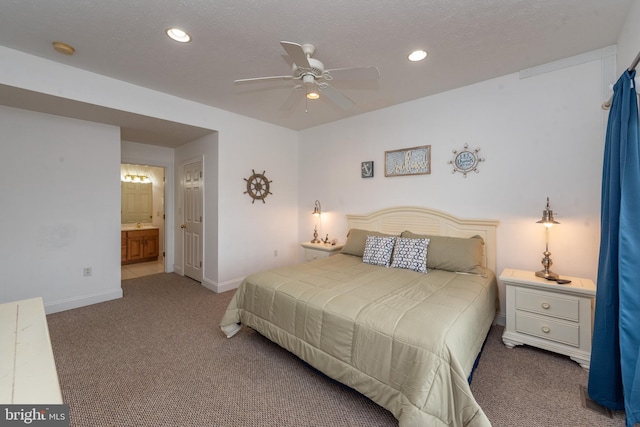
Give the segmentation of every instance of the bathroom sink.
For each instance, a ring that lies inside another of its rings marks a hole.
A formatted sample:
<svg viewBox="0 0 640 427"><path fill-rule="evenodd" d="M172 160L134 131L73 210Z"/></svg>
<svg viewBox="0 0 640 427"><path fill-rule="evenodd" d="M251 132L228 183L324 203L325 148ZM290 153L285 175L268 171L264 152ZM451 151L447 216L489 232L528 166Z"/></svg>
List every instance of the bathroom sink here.
<svg viewBox="0 0 640 427"><path fill-rule="evenodd" d="M142 224L139 226L135 225L131 225L121 226L121 231L131 231L135 230L154 229L158 229L159 227L149 224Z"/></svg>

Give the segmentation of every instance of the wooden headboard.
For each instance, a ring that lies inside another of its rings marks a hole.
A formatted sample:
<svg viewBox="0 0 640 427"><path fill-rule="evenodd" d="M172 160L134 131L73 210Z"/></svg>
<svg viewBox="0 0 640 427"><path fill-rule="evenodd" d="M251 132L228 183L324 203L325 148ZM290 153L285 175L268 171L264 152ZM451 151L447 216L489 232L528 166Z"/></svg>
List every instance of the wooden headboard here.
<svg viewBox="0 0 640 427"><path fill-rule="evenodd" d="M376 231L389 234L399 234L404 231L410 231L414 233L459 237L471 237L475 235L481 236L485 241L484 267L496 272L496 229L499 221L495 220L467 219L462 219L437 210L420 207L405 206L389 208L373 212L366 215L347 214L348 229L355 228Z"/></svg>

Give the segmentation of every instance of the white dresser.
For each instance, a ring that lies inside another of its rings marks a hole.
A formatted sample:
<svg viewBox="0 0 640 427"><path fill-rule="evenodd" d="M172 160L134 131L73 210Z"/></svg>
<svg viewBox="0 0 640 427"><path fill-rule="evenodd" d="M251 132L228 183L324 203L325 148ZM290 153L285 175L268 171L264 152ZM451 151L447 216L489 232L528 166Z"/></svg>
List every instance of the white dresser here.
<svg viewBox="0 0 640 427"><path fill-rule="evenodd" d="M525 344L566 355L586 369L589 369L592 337L593 310L595 301L596 287L593 281L588 279L561 276L561 278L572 280L570 284L560 284L535 276L534 272L510 269L505 269L498 279L505 285L506 297L506 327L502 337L503 343L508 347Z"/></svg>

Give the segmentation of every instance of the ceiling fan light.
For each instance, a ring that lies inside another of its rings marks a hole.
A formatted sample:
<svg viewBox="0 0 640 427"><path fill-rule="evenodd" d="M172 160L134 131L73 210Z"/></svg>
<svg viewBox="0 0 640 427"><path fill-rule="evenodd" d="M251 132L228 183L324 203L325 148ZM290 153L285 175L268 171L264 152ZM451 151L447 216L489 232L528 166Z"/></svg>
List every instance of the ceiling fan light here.
<svg viewBox="0 0 640 427"><path fill-rule="evenodd" d="M188 43L191 39L191 37L184 31L177 28L170 28L166 30L166 34L171 38L176 41L183 43Z"/></svg>
<svg viewBox="0 0 640 427"><path fill-rule="evenodd" d="M318 99L320 97L318 93L314 91L311 91L306 94L307 99L313 100Z"/></svg>
<svg viewBox="0 0 640 427"><path fill-rule="evenodd" d="M422 60L426 58L427 56L427 52L423 50L417 50L412 52L408 55L408 59L413 62L417 62Z"/></svg>

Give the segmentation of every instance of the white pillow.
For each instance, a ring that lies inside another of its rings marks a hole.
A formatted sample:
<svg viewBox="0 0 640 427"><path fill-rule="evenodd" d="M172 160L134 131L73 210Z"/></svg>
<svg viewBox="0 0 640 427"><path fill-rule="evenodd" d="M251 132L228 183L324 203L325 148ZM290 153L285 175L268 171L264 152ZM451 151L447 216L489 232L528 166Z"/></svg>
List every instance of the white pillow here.
<svg viewBox="0 0 640 427"><path fill-rule="evenodd" d="M368 264L384 266L385 267L389 267L394 245L397 237L388 237L368 235L366 238L365 246L363 254L363 262Z"/></svg>
<svg viewBox="0 0 640 427"><path fill-rule="evenodd" d="M427 258L427 252L430 239L425 238L415 239L398 237L393 252L393 261L391 265L392 268L403 268L423 273L427 272L426 262Z"/></svg>

